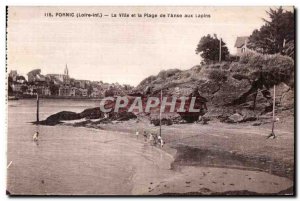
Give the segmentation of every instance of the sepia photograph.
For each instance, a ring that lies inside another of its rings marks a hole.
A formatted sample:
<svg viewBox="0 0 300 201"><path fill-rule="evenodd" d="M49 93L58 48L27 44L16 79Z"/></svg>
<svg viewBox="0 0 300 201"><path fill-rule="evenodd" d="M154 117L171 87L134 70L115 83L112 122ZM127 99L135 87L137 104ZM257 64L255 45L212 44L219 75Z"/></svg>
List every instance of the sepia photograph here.
<svg viewBox="0 0 300 201"><path fill-rule="evenodd" d="M11 196L234 196L295 196L295 149L295 82L296 76L295 63L295 6L264 6L6 6L6 134L7 138L6 165L6 195Z"/></svg>

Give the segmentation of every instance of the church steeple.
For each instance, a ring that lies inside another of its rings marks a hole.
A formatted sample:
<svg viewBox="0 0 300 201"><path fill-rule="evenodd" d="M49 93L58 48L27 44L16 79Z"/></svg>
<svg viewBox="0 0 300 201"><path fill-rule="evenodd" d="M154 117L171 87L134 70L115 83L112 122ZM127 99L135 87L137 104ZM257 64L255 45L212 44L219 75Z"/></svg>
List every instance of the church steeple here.
<svg viewBox="0 0 300 201"><path fill-rule="evenodd" d="M69 76L69 74L67 65L67 63L64 71L64 75L66 76Z"/></svg>

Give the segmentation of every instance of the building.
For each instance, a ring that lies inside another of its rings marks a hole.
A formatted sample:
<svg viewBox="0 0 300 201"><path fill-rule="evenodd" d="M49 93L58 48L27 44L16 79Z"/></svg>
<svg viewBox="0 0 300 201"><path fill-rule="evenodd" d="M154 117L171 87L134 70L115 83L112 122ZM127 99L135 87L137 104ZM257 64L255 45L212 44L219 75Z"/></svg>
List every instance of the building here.
<svg viewBox="0 0 300 201"><path fill-rule="evenodd" d="M64 75L62 74L47 74L46 77L47 77L52 81L55 83L63 83L64 79Z"/></svg>
<svg viewBox="0 0 300 201"><path fill-rule="evenodd" d="M37 94L37 87L34 85L29 85L26 92L23 94L31 95L32 96Z"/></svg>
<svg viewBox="0 0 300 201"><path fill-rule="evenodd" d="M251 51L250 50L247 46L248 40L249 42L249 37L247 36L243 36L241 37L237 37L235 44L234 48L235 46L237 49L237 56L239 56L244 53L247 52Z"/></svg>
<svg viewBox="0 0 300 201"><path fill-rule="evenodd" d="M47 77L52 81L58 83L58 82L68 84L70 83L69 71L68 70L67 63L66 66L64 70L64 74L47 74L46 77Z"/></svg>
<svg viewBox="0 0 300 201"><path fill-rule="evenodd" d="M98 98L102 96L102 94L100 90L96 87L94 87L93 86L92 91L90 96L94 98Z"/></svg>
<svg viewBox="0 0 300 201"><path fill-rule="evenodd" d="M86 88L87 86L87 80L75 80L74 82L76 87L79 88Z"/></svg>
<svg viewBox="0 0 300 201"><path fill-rule="evenodd" d="M47 96L51 96L51 91L49 87L48 86L44 86L41 91L42 93L42 95Z"/></svg>
<svg viewBox="0 0 300 201"><path fill-rule="evenodd" d="M70 92L69 96L76 96L76 91L79 90L75 87L72 87L70 88Z"/></svg>
<svg viewBox="0 0 300 201"><path fill-rule="evenodd" d="M59 89L59 96L70 96L71 92L71 87L70 86L62 85L64 86L60 86Z"/></svg>
<svg viewBox="0 0 300 201"><path fill-rule="evenodd" d="M80 89L81 93L81 94L83 97L87 97L88 95L88 90L86 89Z"/></svg>
<svg viewBox="0 0 300 201"><path fill-rule="evenodd" d="M22 84L15 82L11 85L13 92L21 92L22 90Z"/></svg>

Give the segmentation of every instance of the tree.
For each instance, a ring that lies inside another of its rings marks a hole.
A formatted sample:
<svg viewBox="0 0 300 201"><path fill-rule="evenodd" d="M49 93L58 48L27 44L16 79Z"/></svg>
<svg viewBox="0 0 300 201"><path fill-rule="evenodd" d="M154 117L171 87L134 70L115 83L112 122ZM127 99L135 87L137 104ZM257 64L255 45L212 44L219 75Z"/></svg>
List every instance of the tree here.
<svg viewBox="0 0 300 201"><path fill-rule="evenodd" d="M234 100L232 104L240 104L245 102L249 96L253 97L253 110L256 106L256 98L258 93L261 89L263 96L269 95L262 91L267 91L274 86L282 82L293 88L294 68L294 61L289 57L278 54L272 55L263 55L258 53L248 52L241 56L240 63L236 68L233 68L230 70L234 73L233 78L240 80L244 79L249 81L251 85L250 90L246 92L241 96L238 99Z"/></svg>
<svg viewBox="0 0 300 201"><path fill-rule="evenodd" d="M16 79L17 82L24 83L26 82L26 80L24 76L17 76Z"/></svg>
<svg viewBox="0 0 300 201"><path fill-rule="evenodd" d="M295 57L295 44L294 40L291 40L285 44L285 46L283 50L283 54L288 56L294 59Z"/></svg>
<svg viewBox="0 0 300 201"><path fill-rule="evenodd" d="M283 10L281 6L277 9L271 9L268 11L266 11L270 19L271 20L263 19L265 23L259 30L255 29L249 38L248 47L260 53L267 54L274 54L279 53L283 55L294 56L291 53L291 47L294 52L294 38L295 30L294 13L292 12Z"/></svg>
<svg viewBox="0 0 300 201"><path fill-rule="evenodd" d="M220 41L215 34L213 37L209 34L207 36L203 36L200 40L197 46L196 50L196 54L200 54L200 55L204 60L205 63L208 63L210 61L219 61ZM224 60L229 56L229 52L227 47L223 40L222 39L221 46L221 59Z"/></svg>

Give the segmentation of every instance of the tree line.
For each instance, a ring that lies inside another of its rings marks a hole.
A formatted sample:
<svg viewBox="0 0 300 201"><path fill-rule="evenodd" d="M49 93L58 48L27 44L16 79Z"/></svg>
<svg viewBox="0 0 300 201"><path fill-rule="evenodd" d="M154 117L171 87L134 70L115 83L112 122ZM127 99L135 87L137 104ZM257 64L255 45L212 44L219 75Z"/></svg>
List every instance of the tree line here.
<svg viewBox="0 0 300 201"><path fill-rule="evenodd" d="M270 20L264 19L261 19L266 23L258 29L255 29L250 36L246 47L258 53L265 54L278 54L285 55L290 57L294 60L295 55L294 54L295 46L294 48L295 36L295 21L293 12L284 10L281 6L280 8L274 9L270 8L266 13L268 14ZM227 47L225 42L219 38L218 38L216 34L212 35L208 34L208 35L202 37L199 42L196 49L196 54L199 54L203 60L204 63L215 62L219 61L220 53L220 46L221 48L221 61L231 60L230 54Z"/></svg>

